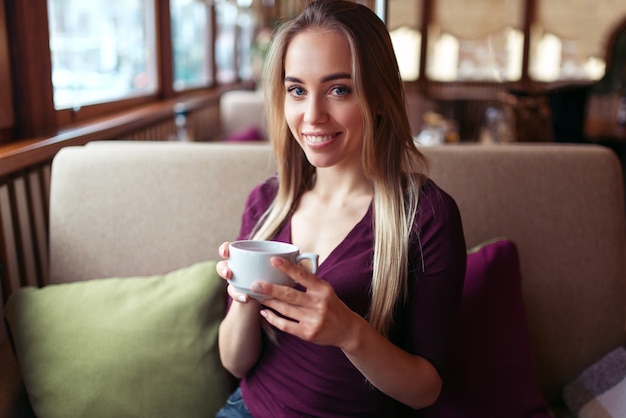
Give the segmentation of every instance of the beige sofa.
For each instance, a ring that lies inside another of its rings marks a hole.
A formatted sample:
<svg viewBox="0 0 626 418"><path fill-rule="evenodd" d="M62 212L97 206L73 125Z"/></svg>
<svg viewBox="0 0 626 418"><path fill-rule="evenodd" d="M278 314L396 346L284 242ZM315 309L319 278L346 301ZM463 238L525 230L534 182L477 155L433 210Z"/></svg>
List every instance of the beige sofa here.
<svg viewBox="0 0 626 418"><path fill-rule="evenodd" d="M463 144L422 148L431 162L431 176L456 199L461 209L468 248L499 236L511 239L519 249L523 292L534 361L541 392L557 414L563 413L562 388L609 351L626 343L626 232L622 172L618 161L608 149L597 146L530 144L493 145ZM235 238L245 198L252 186L275 171L268 144L178 143L143 143L107 141L62 149L53 163L51 182L50 225L50 282L57 283L121 276L144 276L168 272L205 260L217 259L217 245ZM0 388L1 416L29 416L16 364L5 344L2 352Z"/></svg>

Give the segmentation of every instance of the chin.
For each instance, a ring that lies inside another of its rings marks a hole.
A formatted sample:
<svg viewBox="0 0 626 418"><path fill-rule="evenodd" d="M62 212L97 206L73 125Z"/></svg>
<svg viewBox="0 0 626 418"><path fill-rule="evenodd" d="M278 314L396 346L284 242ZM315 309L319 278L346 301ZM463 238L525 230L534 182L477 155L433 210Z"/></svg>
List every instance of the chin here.
<svg viewBox="0 0 626 418"><path fill-rule="evenodd" d="M310 152L305 152L306 157L309 163L315 167L318 168L326 168L331 167L335 164L335 160L330 160L327 158L323 156L317 155L313 155L316 153L308 151Z"/></svg>

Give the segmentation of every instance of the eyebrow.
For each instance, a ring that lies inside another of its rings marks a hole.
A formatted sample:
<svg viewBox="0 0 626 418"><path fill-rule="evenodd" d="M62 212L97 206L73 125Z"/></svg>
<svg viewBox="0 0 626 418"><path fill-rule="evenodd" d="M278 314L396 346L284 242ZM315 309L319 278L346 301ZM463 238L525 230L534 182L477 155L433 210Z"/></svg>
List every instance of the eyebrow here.
<svg viewBox="0 0 626 418"><path fill-rule="evenodd" d="M343 79L351 79L352 77L350 73L335 73L326 76L322 78L322 82L326 82L338 80ZM303 81L299 79L300 78L289 76L285 76L284 81L300 83Z"/></svg>

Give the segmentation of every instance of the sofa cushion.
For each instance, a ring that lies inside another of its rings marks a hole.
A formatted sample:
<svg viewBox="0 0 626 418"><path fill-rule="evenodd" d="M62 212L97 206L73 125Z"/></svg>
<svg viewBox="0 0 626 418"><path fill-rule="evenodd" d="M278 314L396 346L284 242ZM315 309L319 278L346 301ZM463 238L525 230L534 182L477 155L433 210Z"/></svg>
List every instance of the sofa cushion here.
<svg viewBox="0 0 626 418"><path fill-rule="evenodd" d="M129 278L111 278L20 289L7 301L6 314L21 370L32 406L38 417L175 417L211 417L224 403L229 391L229 378L220 363L217 351L217 329L224 312L224 282L215 274L215 261L207 261L163 275Z"/></svg>
<svg viewBox="0 0 626 418"><path fill-rule="evenodd" d="M547 406L541 394L534 367L521 287L521 277L519 259L516 245L508 239L496 239L484 243L468 251L466 276L457 326L454 335L447 367L443 374L444 385L439 400L425 412L427 417L479 417L483 418L550 417Z"/></svg>
<svg viewBox="0 0 626 418"><path fill-rule="evenodd" d="M573 381L564 386L563 398L571 413L580 418L608 417L626 417L626 347L620 346L605 355L586 369Z"/></svg>

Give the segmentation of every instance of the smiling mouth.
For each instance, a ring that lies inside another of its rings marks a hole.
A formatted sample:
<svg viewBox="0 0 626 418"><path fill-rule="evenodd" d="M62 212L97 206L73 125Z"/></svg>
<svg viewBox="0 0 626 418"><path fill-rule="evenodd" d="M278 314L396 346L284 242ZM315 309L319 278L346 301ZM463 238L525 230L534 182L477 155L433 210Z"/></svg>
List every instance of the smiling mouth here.
<svg viewBox="0 0 626 418"><path fill-rule="evenodd" d="M340 133L335 133L333 134L314 135L310 134L303 134L303 138L309 143L314 144L318 144L330 141L337 137Z"/></svg>

